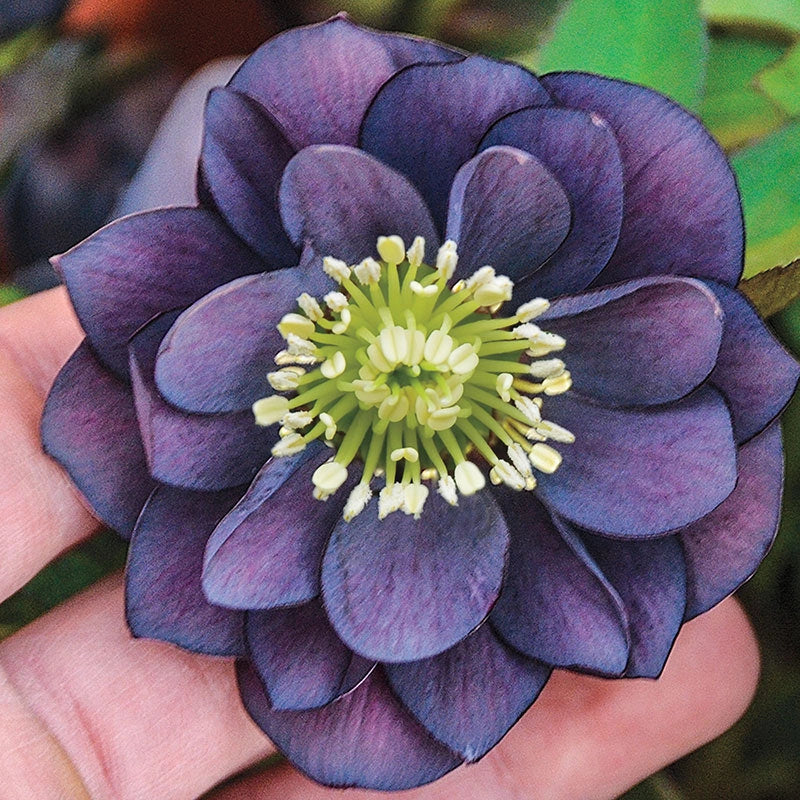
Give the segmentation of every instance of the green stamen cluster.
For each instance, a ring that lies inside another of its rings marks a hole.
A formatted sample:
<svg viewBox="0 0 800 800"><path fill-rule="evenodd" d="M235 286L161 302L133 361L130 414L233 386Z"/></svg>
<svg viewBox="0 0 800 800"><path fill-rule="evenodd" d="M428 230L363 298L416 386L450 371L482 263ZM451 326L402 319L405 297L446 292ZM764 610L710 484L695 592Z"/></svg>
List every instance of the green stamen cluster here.
<svg viewBox="0 0 800 800"><path fill-rule="evenodd" d="M314 496L323 501L343 485L353 462L361 463L361 478L347 501L343 515L350 520L363 510L372 495L371 482L376 475L386 478L378 500L380 519L397 510L419 517L428 494L427 482L438 479L438 491L450 504L485 487L484 474L468 456L478 454L488 463L490 480L522 490L536 488L535 470L551 473L561 464L561 454L544 441L573 442L572 433L541 417L542 395L555 395L570 389L571 379L560 359L521 361L523 355L538 359L564 347L564 340L530 323L548 308L547 300L537 299L521 306L513 317L493 316L511 296L512 281L485 266L467 280L448 287L457 263L456 245L451 240L440 248L434 268L422 263L425 244L419 236L408 250L398 236L378 239L379 261L369 258L352 267L334 258L324 258L323 268L341 287L318 301L304 293L298 299L299 311L285 315L278 327L288 346L274 357L280 369L269 374L270 385L278 392L294 392L293 397L272 394L252 406L258 425L281 424L280 440L273 449L274 456L294 455L315 439L323 439L336 453L313 474Z"/></svg>

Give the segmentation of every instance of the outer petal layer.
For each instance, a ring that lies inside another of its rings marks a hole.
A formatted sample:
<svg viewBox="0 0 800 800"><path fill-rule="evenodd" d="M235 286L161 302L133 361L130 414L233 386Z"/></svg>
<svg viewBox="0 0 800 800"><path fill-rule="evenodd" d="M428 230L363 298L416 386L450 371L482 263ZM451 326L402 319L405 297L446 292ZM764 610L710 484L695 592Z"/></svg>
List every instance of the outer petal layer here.
<svg viewBox="0 0 800 800"><path fill-rule="evenodd" d="M385 790L400 790L429 783L455 768L462 760L435 740L401 705L389 688L382 672L378 669L350 694L322 708L304 711L272 711L256 672L246 661L238 664L239 687L245 707L253 719L292 763L317 782L334 787L358 787Z"/></svg>
<svg viewBox="0 0 800 800"><path fill-rule="evenodd" d="M609 263L594 283L604 285L643 275L678 274L709 278L734 286L742 271L744 238L742 214L734 175L721 149L698 120L663 95L643 87L590 74L569 72L544 75L541 81L560 104L597 114L608 122L619 144L624 173L625 201L624 217L619 242Z"/></svg>
<svg viewBox="0 0 800 800"><path fill-rule="evenodd" d="M372 659L388 662L411 661L435 655L458 643L485 618L498 595L503 578L509 531L495 502L487 495L459 498L459 507L451 508L437 494L431 493L421 521L397 512L382 522L377 519L375 499L351 523L341 521L333 531L322 565L323 597L327 613L338 634L355 652Z"/></svg>
<svg viewBox="0 0 800 800"><path fill-rule="evenodd" d="M167 641L196 652L225 656L244 655L244 618L241 614L210 605L202 593L200 579L206 540L217 523L230 509L241 495L241 489L219 493L198 493L160 486L151 495L137 523L132 540L126 572L126 616L133 635Z"/></svg>
<svg viewBox="0 0 800 800"><path fill-rule="evenodd" d="M511 650L496 637L489 625L483 626L454 647L435 657L405 664L386 665L385 669L391 685L404 704L435 737L469 761L475 761L487 753L505 734L534 701L549 678L551 669L545 665L531 660Z"/></svg>
<svg viewBox="0 0 800 800"><path fill-rule="evenodd" d="M45 451L63 466L98 517L123 536L129 537L139 513L154 485L148 471L130 389L102 366L85 340L66 363L54 382L44 408L42 422L42 438Z"/></svg>

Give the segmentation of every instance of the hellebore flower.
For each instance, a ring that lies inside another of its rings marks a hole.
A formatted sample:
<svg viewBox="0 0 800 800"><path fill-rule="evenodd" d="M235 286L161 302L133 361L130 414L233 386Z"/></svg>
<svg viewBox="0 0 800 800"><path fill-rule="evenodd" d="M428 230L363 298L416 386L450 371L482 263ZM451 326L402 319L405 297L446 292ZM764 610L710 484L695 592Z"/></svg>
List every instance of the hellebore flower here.
<svg viewBox="0 0 800 800"><path fill-rule="evenodd" d="M158 209L117 220L56 260L88 338L62 370L46 404L42 429L46 450L64 465L98 516L132 541L127 574L127 616L133 635L162 639L199 652L238 657L241 699L255 721L298 768L324 784L398 789L423 784L489 751L536 698L555 666L611 676L659 676L682 622L712 607L751 575L774 538L782 488L782 448L777 418L795 387L799 369L736 289L744 253L742 219L734 177L720 149L692 116L652 90L588 74L556 73L537 78L519 67L420 40L369 31L341 16L271 39L208 99L196 207Z"/></svg>

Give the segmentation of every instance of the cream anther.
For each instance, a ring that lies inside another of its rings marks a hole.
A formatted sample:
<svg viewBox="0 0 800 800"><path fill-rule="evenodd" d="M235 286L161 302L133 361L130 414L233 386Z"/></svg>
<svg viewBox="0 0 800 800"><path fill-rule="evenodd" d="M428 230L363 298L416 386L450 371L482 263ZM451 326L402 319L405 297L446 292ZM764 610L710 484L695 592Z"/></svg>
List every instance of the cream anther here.
<svg viewBox="0 0 800 800"><path fill-rule="evenodd" d="M487 283L480 286L475 290L474 295L475 301L479 303L482 307L493 307L499 304L506 302L511 299L513 290L513 283L507 276L497 276Z"/></svg>
<svg viewBox="0 0 800 800"><path fill-rule="evenodd" d="M314 343L294 333L288 333L286 337L288 348L288 352L292 355L314 355L316 350Z"/></svg>
<svg viewBox="0 0 800 800"><path fill-rule="evenodd" d="M306 339L314 333L315 325L313 321L307 317L296 313L289 313L282 318L277 327L281 335L286 339L289 334L293 334Z"/></svg>
<svg viewBox="0 0 800 800"><path fill-rule="evenodd" d="M565 363L560 359L548 359L550 360L532 361L529 367L529 372L533 377L542 378L551 378L559 375L565 370Z"/></svg>
<svg viewBox="0 0 800 800"><path fill-rule="evenodd" d="M289 350L283 350L278 352L274 358L275 363L279 366L296 366L300 364L307 365L317 364L321 360L316 354L300 355L291 353Z"/></svg>
<svg viewBox="0 0 800 800"><path fill-rule="evenodd" d="M353 268L357 278L362 285L378 284L381 276L381 264L372 257L368 257Z"/></svg>
<svg viewBox="0 0 800 800"><path fill-rule="evenodd" d="M502 459L497 462L490 471L490 480L496 485L503 483L513 489L520 491L526 488L526 482L524 477L510 464Z"/></svg>
<svg viewBox="0 0 800 800"><path fill-rule="evenodd" d="M446 475L441 478L438 482L438 486L437 490L439 494L450 506L458 506L458 499L455 481L452 476Z"/></svg>
<svg viewBox="0 0 800 800"><path fill-rule="evenodd" d="M340 320L333 325L331 329L334 334L341 334L345 333L351 323L352 317L349 308L343 308L340 313Z"/></svg>
<svg viewBox="0 0 800 800"><path fill-rule="evenodd" d="M521 322L526 323L538 317L549 309L551 303L544 298L535 298L520 305L516 312L516 316Z"/></svg>
<svg viewBox="0 0 800 800"><path fill-rule="evenodd" d="M455 483L461 493L466 496L472 495L485 487L485 479L482 473L476 464L470 461L463 461L456 466L454 472Z"/></svg>
<svg viewBox="0 0 800 800"><path fill-rule="evenodd" d="M420 483L413 483L404 486L404 499L402 509L406 515L413 515L414 519L419 519L429 492L428 488L424 485Z"/></svg>
<svg viewBox="0 0 800 800"><path fill-rule="evenodd" d="M367 483L359 483L351 492L343 510L343 519L348 522L351 521L362 512L369 502L372 496L372 491L370 487Z"/></svg>
<svg viewBox="0 0 800 800"><path fill-rule="evenodd" d="M403 485L396 484L387 485L380 491L379 495L378 516L380 520L385 519L388 515L397 511L403 507L405 500Z"/></svg>
<svg viewBox="0 0 800 800"><path fill-rule="evenodd" d="M509 458L516 469L522 476L527 477L532 475L531 465L528 459L525 449L518 443L514 443L509 446L507 451Z"/></svg>
<svg viewBox="0 0 800 800"><path fill-rule="evenodd" d="M272 455L276 457L284 457L294 455L302 451L306 447L306 443L302 435L295 433L290 433L283 437L275 444L271 450Z"/></svg>
<svg viewBox="0 0 800 800"><path fill-rule="evenodd" d="M445 365L453 350L454 344L453 338L440 330L434 330L428 335L423 352L425 359L432 364L439 366Z"/></svg>
<svg viewBox="0 0 800 800"><path fill-rule="evenodd" d="M514 379L512 373L501 373L496 376L495 387L497 393L504 402L508 403L511 399L510 392Z"/></svg>
<svg viewBox="0 0 800 800"><path fill-rule="evenodd" d="M323 362L320 367L320 371L325 378L332 379L338 377L345 371L347 365L345 355L340 351L336 351L334 354Z"/></svg>
<svg viewBox="0 0 800 800"><path fill-rule="evenodd" d="M388 265L396 265L402 263L406 257L405 245L401 237L396 234L391 236L380 236L377 240L377 249L380 256Z"/></svg>
<svg viewBox="0 0 800 800"><path fill-rule="evenodd" d="M536 358L564 349L566 342L564 338L556 334L543 331L539 331L535 336L529 338L529 347L527 354Z"/></svg>
<svg viewBox="0 0 800 800"><path fill-rule="evenodd" d="M415 463L419 461L419 452L415 449L411 447L404 447L402 448L398 448L390 452L390 457L392 461L397 462L405 460L411 463Z"/></svg>
<svg viewBox="0 0 800 800"><path fill-rule="evenodd" d="M335 461L330 461L323 464L316 469L312 476L312 482L315 486L314 497L320 500L324 500L337 491L347 479L348 473L346 467Z"/></svg>
<svg viewBox="0 0 800 800"><path fill-rule="evenodd" d="M336 422L332 416L326 412L319 413L319 420L325 427L325 438L330 441L335 435L337 431L337 426Z"/></svg>
<svg viewBox="0 0 800 800"><path fill-rule="evenodd" d="M436 262L436 269L447 281L453 276L458 262L457 247L456 243L452 240L447 240L438 250Z"/></svg>
<svg viewBox="0 0 800 800"><path fill-rule="evenodd" d="M473 346L467 342L454 349L448 358L447 362L452 372L458 375L465 375L474 372L479 362L479 358Z"/></svg>
<svg viewBox="0 0 800 800"><path fill-rule="evenodd" d="M288 411L281 420L281 423L287 428L294 430L302 428L307 426L313 422L314 418L308 411Z"/></svg>
<svg viewBox="0 0 800 800"><path fill-rule="evenodd" d="M300 380L304 371L298 373L297 371L288 369L282 369L280 370L268 373L267 378L270 385L275 391L283 392L297 390Z"/></svg>
<svg viewBox="0 0 800 800"><path fill-rule="evenodd" d="M312 321L317 322L324 316L323 312L317 300L304 291L297 299L298 305L301 309Z"/></svg>
<svg viewBox="0 0 800 800"><path fill-rule="evenodd" d="M258 400L253 404L252 409L256 423L261 426L266 426L274 424L280 421L289 410L289 402L287 398L276 395L272 395Z"/></svg>
<svg viewBox="0 0 800 800"><path fill-rule="evenodd" d="M563 371L560 375L546 378L542 384L544 393L549 396L553 396L564 393L570 389L572 385L572 380L569 371Z"/></svg>
<svg viewBox="0 0 800 800"><path fill-rule="evenodd" d="M541 421L541 412L539 406L528 397L524 396L519 396L513 401L516 407L534 426Z"/></svg>
<svg viewBox="0 0 800 800"><path fill-rule="evenodd" d="M339 313L348 307L349 303L348 298L342 293L337 291L333 291L326 294L323 299L328 308L335 313Z"/></svg>
<svg viewBox="0 0 800 800"><path fill-rule="evenodd" d="M537 443L532 446L529 456L531 464L538 470L547 474L552 474L557 470L562 461L562 457L560 453L553 448L546 444L541 443Z"/></svg>
<svg viewBox="0 0 800 800"><path fill-rule="evenodd" d="M418 235L413 241L406 254L406 257L410 265L415 268L420 266L424 258L425 244L425 239Z"/></svg>
<svg viewBox="0 0 800 800"><path fill-rule="evenodd" d="M326 256L323 260L323 269L328 276L338 283L341 283L350 277L350 269L344 261L334 258L330 256Z"/></svg>
<svg viewBox="0 0 800 800"><path fill-rule="evenodd" d="M543 419L536 427L536 431L548 439L559 442L570 444L575 441L575 437L573 433L567 429L555 423Z"/></svg>
<svg viewBox="0 0 800 800"><path fill-rule="evenodd" d="M406 394L392 394L383 401L378 408L378 415L380 419L392 422L399 422L403 420L407 417L410 406L409 400Z"/></svg>
<svg viewBox="0 0 800 800"><path fill-rule="evenodd" d="M423 286L422 284L415 280L409 283L409 285L412 292L417 295L425 297L430 297L438 294L438 287L434 285Z"/></svg>

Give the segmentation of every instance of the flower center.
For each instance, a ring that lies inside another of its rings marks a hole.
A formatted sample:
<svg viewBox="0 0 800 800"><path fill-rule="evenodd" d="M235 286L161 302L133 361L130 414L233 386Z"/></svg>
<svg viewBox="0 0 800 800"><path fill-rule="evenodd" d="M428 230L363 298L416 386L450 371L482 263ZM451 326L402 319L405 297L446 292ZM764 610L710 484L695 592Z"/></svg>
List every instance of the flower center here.
<svg viewBox="0 0 800 800"><path fill-rule="evenodd" d="M554 473L563 458L546 440L570 444L575 437L563 427L542 418L542 395L556 395L569 390L572 380L561 359L545 357L564 348L565 340L531 323L550 306L542 297L523 303L511 317L494 316L512 294L513 283L486 265L469 278L448 286L457 265L456 243L448 241L439 250L434 268L422 263L425 241L418 236L408 250L398 235L378 238L379 262L371 257L352 267L330 256L323 260L323 270L341 286L318 301L304 293L297 300L299 311L285 315L277 327L288 346L274 357L279 369L267 377L276 394L257 401L252 408L258 425L281 424L280 439L271 452L276 456L296 455L315 439L323 439L336 453L313 473L314 497L324 501L343 485L354 462L361 462L361 477L345 505L344 516L348 521L360 513L371 499L373 477L384 477L377 510L381 519L398 509L419 518L432 481L438 481L438 492L449 503L456 506L459 494L470 495L485 487L484 474L470 456L479 456L488 464L490 481L524 491L536 488L535 471Z"/></svg>

